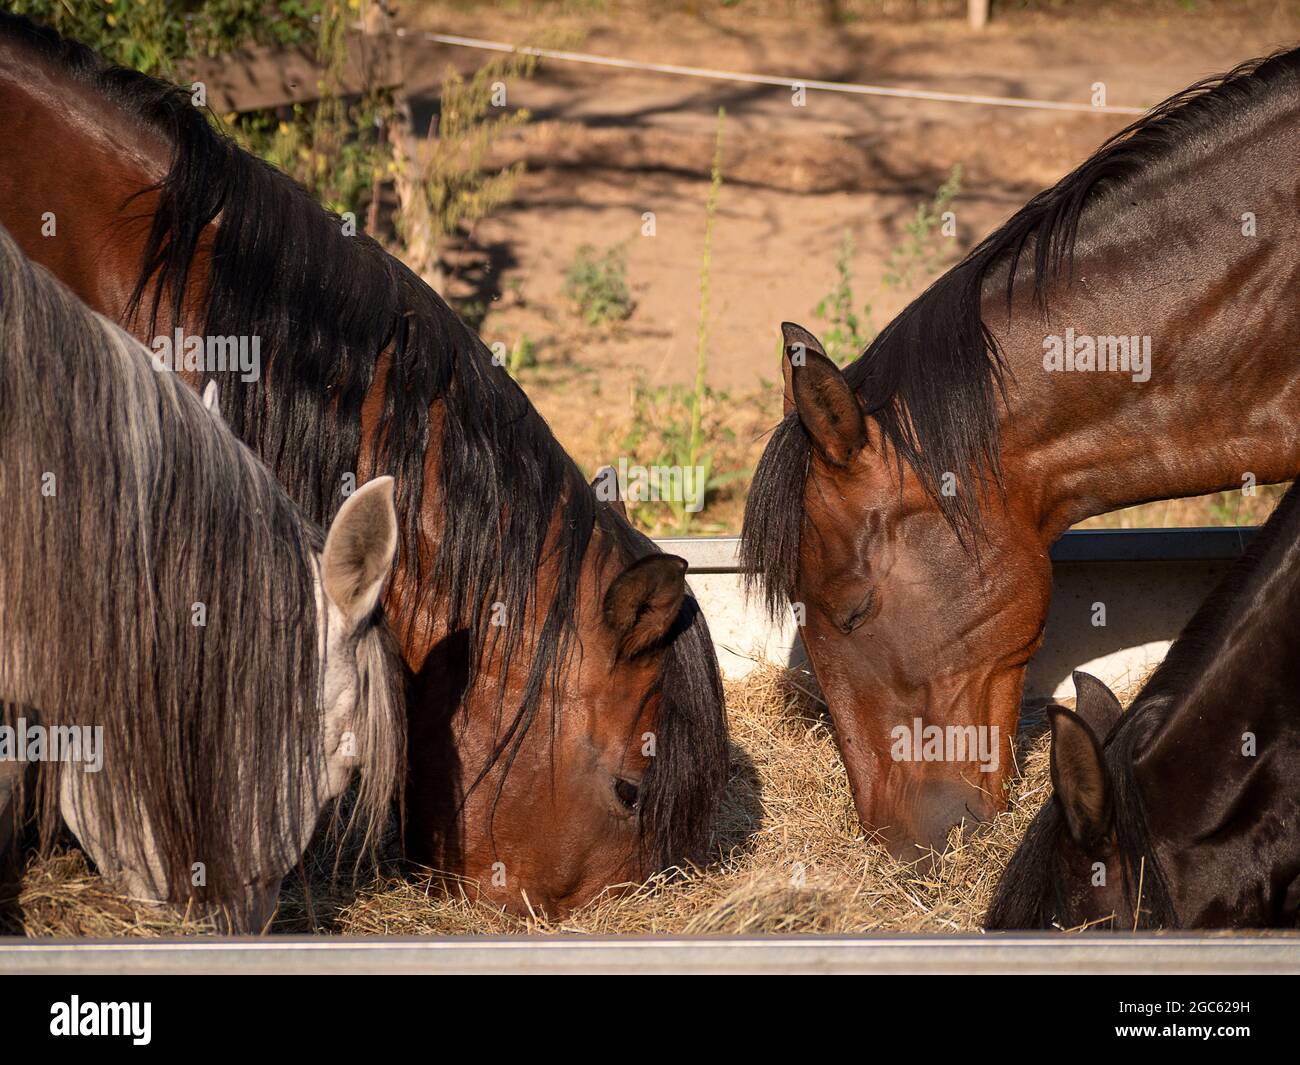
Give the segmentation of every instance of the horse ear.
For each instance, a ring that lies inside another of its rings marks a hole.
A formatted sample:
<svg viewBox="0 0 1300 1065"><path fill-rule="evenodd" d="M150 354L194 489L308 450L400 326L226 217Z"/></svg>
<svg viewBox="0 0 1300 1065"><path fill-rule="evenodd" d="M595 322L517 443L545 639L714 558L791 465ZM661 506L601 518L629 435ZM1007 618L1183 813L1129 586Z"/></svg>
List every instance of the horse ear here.
<svg viewBox="0 0 1300 1065"><path fill-rule="evenodd" d="M613 466L606 465L599 469L591 482L591 487L598 500L606 503L625 519L629 521L626 506L622 497L617 472Z"/></svg>
<svg viewBox="0 0 1300 1065"><path fill-rule="evenodd" d="M1073 677L1076 694L1076 712L1090 727L1096 736L1104 740L1123 715L1122 705L1106 684L1091 674L1075 670Z"/></svg>
<svg viewBox="0 0 1300 1065"><path fill-rule="evenodd" d="M782 325L784 346L783 373L786 384L786 411L797 410L801 421L818 449L827 460L838 467L847 464L868 441L861 406L843 374L826 353L817 338L798 325L787 322Z"/></svg>
<svg viewBox="0 0 1300 1065"><path fill-rule="evenodd" d="M1052 733L1051 776L1056 796L1062 807L1071 836L1086 852L1092 852L1110 830L1112 812L1110 791L1103 760L1101 744L1086 721L1079 715L1053 703L1047 708Z"/></svg>
<svg viewBox="0 0 1300 1065"><path fill-rule="evenodd" d="M330 527L322 556L322 580L326 595L353 629L363 623L375 609L395 556L398 536L393 477L383 476L367 482L345 501Z"/></svg>
<svg viewBox="0 0 1300 1065"><path fill-rule="evenodd" d="M216 418L221 419L221 413L219 403L219 394L216 382L215 380L209 380L204 389L202 395L202 401L205 408L213 414Z"/></svg>
<svg viewBox="0 0 1300 1065"><path fill-rule="evenodd" d="M640 559L628 566L616 579L604 595L603 610L605 620L618 638L620 659L633 657L662 640L672 627L680 611L686 592L685 578L687 562L678 556L655 554Z"/></svg>

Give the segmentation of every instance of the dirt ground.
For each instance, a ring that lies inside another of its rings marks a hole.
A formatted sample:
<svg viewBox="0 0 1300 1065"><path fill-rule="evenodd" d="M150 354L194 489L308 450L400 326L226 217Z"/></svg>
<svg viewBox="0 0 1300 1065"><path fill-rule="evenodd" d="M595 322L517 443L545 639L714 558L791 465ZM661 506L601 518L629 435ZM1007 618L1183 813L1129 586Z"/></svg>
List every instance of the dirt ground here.
<svg viewBox="0 0 1300 1065"><path fill-rule="evenodd" d="M836 283L836 258L845 234L852 234L854 304L871 303L873 326L882 327L929 278L892 288L882 282L888 256L905 238L904 225L959 163L962 169L956 235L939 246L943 262L952 262L1037 191L1067 173L1130 119L1103 113L1076 114L808 92L806 106L794 107L790 89L547 62L530 79L509 86L510 105L528 108L534 119L509 145L505 157L528 163L512 203L476 227L469 257L480 269L452 294L486 309L480 331L510 348L526 337L538 360L520 379L568 449L589 472L627 452L635 382L686 383L694 377L706 195L719 107L724 107L723 172L712 259L707 381L720 394L709 408L716 466L743 473L717 495L693 533L738 529L746 479L779 412L778 325L784 318L823 330L812 310ZM1086 103L1100 81L1109 104L1144 107L1205 76L1300 39L1300 6L1275 2L1157 3L996 5L994 22L977 34L959 18L864 18L827 26L823 5L738 3L666 10L643 4L413 4L406 7L408 86L431 95L449 65L472 70L487 54L419 40L420 29L518 43L561 41L563 47L604 56L796 77ZM635 309L627 321L599 327L585 326L563 294L564 274L583 244L622 248ZM1101 520L1106 524L1208 524L1261 520L1270 496L1161 504ZM646 211L655 213L655 235L641 235Z"/></svg>

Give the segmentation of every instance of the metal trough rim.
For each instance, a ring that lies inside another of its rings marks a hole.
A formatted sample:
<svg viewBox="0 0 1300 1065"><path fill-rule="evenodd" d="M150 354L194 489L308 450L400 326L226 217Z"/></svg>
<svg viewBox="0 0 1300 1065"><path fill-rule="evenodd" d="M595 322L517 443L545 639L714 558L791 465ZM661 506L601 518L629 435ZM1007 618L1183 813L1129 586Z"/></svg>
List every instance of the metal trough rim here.
<svg viewBox="0 0 1300 1065"><path fill-rule="evenodd" d="M205 974L628 973L758 973L995 974L999 973L1186 974L1300 974L1300 933L1229 934L1095 934L1027 933L895 934L853 936L792 936L628 937L611 936L293 937L135 940L0 940L0 974Z"/></svg>
<svg viewBox="0 0 1300 1065"><path fill-rule="evenodd" d="M1149 562L1210 562L1235 560L1244 550L1259 529L1253 526L1076 530L1067 532L1051 547L1052 561L1060 563ZM662 550L685 558L694 573L742 573L739 558L739 536L715 537L663 537L654 541Z"/></svg>

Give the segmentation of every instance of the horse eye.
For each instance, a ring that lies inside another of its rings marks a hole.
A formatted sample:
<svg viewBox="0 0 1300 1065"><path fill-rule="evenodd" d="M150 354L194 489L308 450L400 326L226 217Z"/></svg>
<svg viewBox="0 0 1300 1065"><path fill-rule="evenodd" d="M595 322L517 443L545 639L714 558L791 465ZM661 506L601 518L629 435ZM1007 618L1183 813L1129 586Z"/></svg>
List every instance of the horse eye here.
<svg viewBox="0 0 1300 1065"><path fill-rule="evenodd" d="M640 801L639 784L625 778L615 777L613 782L615 793L620 802L629 812L637 810Z"/></svg>
<svg viewBox="0 0 1300 1065"><path fill-rule="evenodd" d="M836 625L844 635L849 635L854 631L866 620L873 610L876 596L875 589L872 589L858 606Z"/></svg>

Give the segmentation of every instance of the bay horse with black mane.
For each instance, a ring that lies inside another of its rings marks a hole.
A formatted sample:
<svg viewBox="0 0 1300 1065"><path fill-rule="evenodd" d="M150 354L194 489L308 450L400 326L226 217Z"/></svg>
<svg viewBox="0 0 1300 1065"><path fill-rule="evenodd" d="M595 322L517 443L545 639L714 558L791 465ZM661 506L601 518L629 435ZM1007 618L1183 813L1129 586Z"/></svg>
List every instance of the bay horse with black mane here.
<svg viewBox="0 0 1300 1065"><path fill-rule="evenodd" d="M1146 928L1296 927L1300 914L1300 662L1294 639L1300 619L1300 487L1292 487L1262 531L1193 617L1126 713L1101 681L1076 673L1076 712L1050 706L1052 797L1041 809L1004 872L985 922L990 929L1102 927L1112 931Z"/></svg>
<svg viewBox="0 0 1300 1065"><path fill-rule="evenodd" d="M159 337L258 338L263 370L253 382L200 365L185 374L196 387L215 379L231 428L263 457L299 504L319 522L330 518L350 485L381 469L395 474L402 532L398 565L384 602L412 674L405 840L409 857L468 880L470 890L510 907L560 913L613 885L636 881L699 853L726 778L727 752L720 677L705 622L685 583L683 561L657 553L611 506L600 503L520 389L437 294L369 237L345 235L343 223L284 175L217 133L185 89L104 62L87 48L16 17L0 17L0 217L27 251L94 307L150 342Z"/></svg>
<svg viewBox="0 0 1300 1065"><path fill-rule="evenodd" d="M357 489L340 510L327 537L302 516L273 475L174 374L157 372L144 348L116 325L89 310L42 268L31 263L0 228L0 611L0 850L14 846L30 795L47 846L60 820L72 830L104 876L133 897L167 900L230 931L261 931L276 909L280 880L301 859L324 809L361 772L351 819L363 852L380 842L404 768L403 666L376 606L395 556L398 533L391 478L378 478Z"/></svg>
<svg viewBox="0 0 1300 1065"><path fill-rule="evenodd" d="M942 847L955 823L985 819L1004 807L1026 664L1041 644L1052 579L1048 548L1067 528L1091 516L1144 502L1282 481L1300 474L1300 396L1295 368L1300 247L1292 237L1300 223L1300 50L1252 62L1181 92L1111 139L1079 168L1033 199L904 310L844 372L834 365L811 333L785 326L786 415L764 451L747 503L741 556L773 612L803 606L803 640L832 715L860 817L898 855L913 858ZM906 739L931 728L978 731L999 756L991 773L970 757L927 757Z"/></svg>

